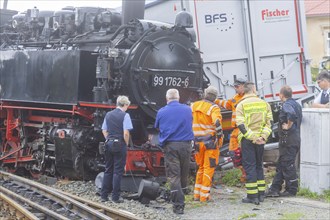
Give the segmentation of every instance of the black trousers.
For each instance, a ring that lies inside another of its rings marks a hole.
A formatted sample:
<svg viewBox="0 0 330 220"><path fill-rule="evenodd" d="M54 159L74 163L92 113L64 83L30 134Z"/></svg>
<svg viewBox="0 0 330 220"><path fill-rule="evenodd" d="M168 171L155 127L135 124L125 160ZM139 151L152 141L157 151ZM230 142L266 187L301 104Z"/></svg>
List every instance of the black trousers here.
<svg viewBox="0 0 330 220"><path fill-rule="evenodd" d="M190 159L191 155L191 151L192 147L191 142L167 142L164 148L165 154L165 159L166 173L168 180L169 178L171 193L171 200L174 206L184 206L184 194L182 189L187 187L189 172Z"/></svg>
<svg viewBox="0 0 330 220"><path fill-rule="evenodd" d="M264 145L259 145L252 143L253 142L244 138L243 138L241 142L242 158L242 163L243 167L246 172L246 179L247 197L250 198L254 198L258 197L259 190L258 189L260 186L259 182L261 182L263 191L261 192L264 192L264 178L263 163Z"/></svg>
<svg viewBox="0 0 330 220"><path fill-rule="evenodd" d="M126 146L124 143L123 145L120 152L112 153L112 151L111 153L108 145L106 145L105 152L105 162L106 160L103 182L102 181L101 197L104 198L108 198L108 194L112 192L112 200L118 200L120 195L120 186L122 177L126 163L126 157L127 151Z"/></svg>
<svg viewBox="0 0 330 220"><path fill-rule="evenodd" d="M282 188L282 184L283 184L285 180L285 190L294 195L296 195L296 194L298 190L298 178L296 170L295 163L296 156L299 151L299 146L292 146L294 145L289 146L284 144L280 144L279 149L280 151L280 155L276 169L276 174L274 178L271 186L271 190L280 192Z"/></svg>

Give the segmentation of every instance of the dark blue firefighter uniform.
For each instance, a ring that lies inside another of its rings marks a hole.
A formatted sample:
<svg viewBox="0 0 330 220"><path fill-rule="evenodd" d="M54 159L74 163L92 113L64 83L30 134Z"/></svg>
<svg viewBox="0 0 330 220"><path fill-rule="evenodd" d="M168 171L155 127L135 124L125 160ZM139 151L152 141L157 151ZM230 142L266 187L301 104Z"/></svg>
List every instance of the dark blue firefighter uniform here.
<svg viewBox="0 0 330 220"><path fill-rule="evenodd" d="M300 105L293 99L289 97L284 103L279 115L279 139L280 137L279 146L279 151L280 155L276 171L276 174L272 182L271 191L279 192L281 190L283 182L285 181L285 187L287 192L293 195L296 195L298 188L298 177L296 172L295 161L296 156L300 149L300 145L301 141L300 136L300 127L302 119L302 109ZM283 130L281 125L289 120L293 122L292 127L288 130Z"/></svg>
<svg viewBox="0 0 330 220"><path fill-rule="evenodd" d="M123 129L128 129L126 130L132 129L131 121L129 115L118 108L117 108L112 111L107 113L105 117L104 122L102 129L107 130L109 134L107 138L107 142L105 146L105 169L101 193L101 198L106 200L108 198L108 194L112 192L112 201L118 201L120 194L120 186L121 180L124 170L126 163L126 159L127 147L123 135ZM117 152L112 152L113 145L117 140L121 146L120 150ZM124 121L126 119L128 123Z"/></svg>

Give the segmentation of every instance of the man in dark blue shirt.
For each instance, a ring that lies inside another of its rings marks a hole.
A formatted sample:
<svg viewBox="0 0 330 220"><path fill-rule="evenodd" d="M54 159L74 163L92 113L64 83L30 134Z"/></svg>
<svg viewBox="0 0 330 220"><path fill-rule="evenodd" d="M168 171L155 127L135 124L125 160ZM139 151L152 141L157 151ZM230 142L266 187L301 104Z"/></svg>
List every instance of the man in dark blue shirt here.
<svg viewBox="0 0 330 220"><path fill-rule="evenodd" d="M194 137L192 129L192 112L189 106L179 103L179 93L177 89L169 89L166 94L167 105L159 110L156 117L155 128L158 128L160 132L159 137L159 141L165 152L165 162L167 177L169 178L171 191L171 199L173 203L173 212L177 214L183 214L184 208L184 194L182 189L186 188L188 179L190 161L192 145L192 141Z"/></svg>
<svg viewBox="0 0 330 220"><path fill-rule="evenodd" d="M283 105L279 115L279 151L280 155L276 171L276 174L274 178L271 186L266 196L270 197L287 196L295 196L297 192L298 188L298 177L296 172L295 161L297 153L299 152L301 139L300 136L300 127L302 119L302 109L300 105L292 98L292 89L288 86L283 86L280 91L280 98L283 103ZM285 180L285 191L281 194L282 184Z"/></svg>

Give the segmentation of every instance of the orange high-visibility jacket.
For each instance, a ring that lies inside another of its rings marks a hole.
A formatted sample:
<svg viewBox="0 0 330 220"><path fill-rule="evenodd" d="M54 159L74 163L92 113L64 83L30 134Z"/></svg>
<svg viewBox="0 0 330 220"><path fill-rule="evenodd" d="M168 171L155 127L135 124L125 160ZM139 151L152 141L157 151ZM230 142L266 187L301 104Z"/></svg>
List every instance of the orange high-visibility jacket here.
<svg viewBox="0 0 330 220"><path fill-rule="evenodd" d="M236 94L232 99L226 100L221 100L219 99L215 100L215 102L218 106L232 111L232 114L231 125L234 129L236 126L236 107L237 105L244 95L245 94L239 95L241 94Z"/></svg>
<svg viewBox="0 0 330 220"><path fill-rule="evenodd" d="M195 102L190 106L192 107L193 121L193 128L194 136L203 136L210 135L214 136L215 134L215 128L216 128L215 124L218 118L220 121L222 127L222 118L220 109L218 105L212 102L206 100L202 100L200 101Z"/></svg>

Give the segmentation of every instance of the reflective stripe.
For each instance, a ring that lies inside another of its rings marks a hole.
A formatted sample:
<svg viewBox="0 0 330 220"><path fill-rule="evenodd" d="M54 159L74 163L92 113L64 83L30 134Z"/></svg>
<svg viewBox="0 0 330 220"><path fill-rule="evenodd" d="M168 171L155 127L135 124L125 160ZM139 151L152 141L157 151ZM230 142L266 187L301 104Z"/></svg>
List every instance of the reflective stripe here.
<svg viewBox="0 0 330 220"><path fill-rule="evenodd" d="M201 191L200 196L203 197L209 197L210 195L210 193L202 193Z"/></svg>
<svg viewBox="0 0 330 220"><path fill-rule="evenodd" d="M258 186L258 191L265 191L265 186L261 187L262 186Z"/></svg>
<svg viewBox="0 0 330 220"><path fill-rule="evenodd" d="M266 184L265 180L258 180L257 183L258 185L265 184Z"/></svg>
<svg viewBox="0 0 330 220"><path fill-rule="evenodd" d="M213 108L218 107L217 105L212 105L207 112L207 115L210 115Z"/></svg>
<svg viewBox="0 0 330 220"><path fill-rule="evenodd" d="M208 175L204 173L203 175L207 176L208 177L210 181L212 181L209 175Z"/></svg>
<svg viewBox="0 0 330 220"><path fill-rule="evenodd" d="M211 187L202 186L201 189L201 190L205 190L209 191L211 188Z"/></svg>
<svg viewBox="0 0 330 220"><path fill-rule="evenodd" d="M223 101L221 104L222 107L226 108L227 104L227 101ZM223 104L222 105L222 103L223 103Z"/></svg>
<svg viewBox="0 0 330 220"><path fill-rule="evenodd" d="M255 183L247 183L246 182L245 187L257 187L257 182L253 182Z"/></svg>
<svg viewBox="0 0 330 220"><path fill-rule="evenodd" d="M238 136L238 142L241 142L242 138L244 137L242 133L240 132Z"/></svg>
<svg viewBox="0 0 330 220"><path fill-rule="evenodd" d="M253 134L253 133L249 128L248 131L244 134L242 135L246 138L249 139Z"/></svg>
<svg viewBox="0 0 330 220"><path fill-rule="evenodd" d="M295 182L299 180L297 179L293 179L295 180L288 180L291 182Z"/></svg>
<svg viewBox="0 0 330 220"><path fill-rule="evenodd" d="M194 190L194 194L196 195L200 195L200 191Z"/></svg>
<svg viewBox="0 0 330 220"><path fill-rule="evenodd" d="M238 116L237 115L236 120L240 120L244 121L244 116Z"/></svg>
<svg viewBox="0 0 330 220"><path fill-rule="evenodd" d="M212 130L208 129L210 130L198 131L193 131L194 135L197 136L201 136L204 135L202 136L206 135L205 136L209 134L212 134L216 131Z"/></svg>
<svg viewBox="0 0 330 220"><path fill-rule="evenodd" d="M201 188L203 186L200 184L195 184L195 188Z"/></svg>
<svg viewBox="0 0 330 220"><path fill-rule="evenodd" d="M213 125L199 124L193 124L192 127L195 128L195 127L198 128L198 127L207 129L210 128L215 128L215 126Z"/></svg>
<svg viewBox="0 0 330 220"><path fill-rule="evenodd" d="M269 135L272 131L270 128L266 127L265 127L264 126L263 131L268 133Z"/></svg>
<svg viewBox="0 0 330 220"><path fill-rule="evenodd" d="M258 189L248 190L247 188L247 194L258 194Z"/></svg>

